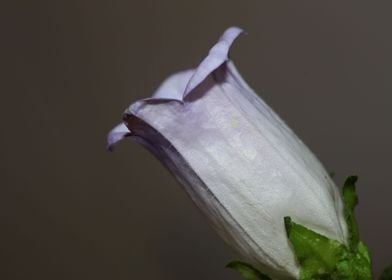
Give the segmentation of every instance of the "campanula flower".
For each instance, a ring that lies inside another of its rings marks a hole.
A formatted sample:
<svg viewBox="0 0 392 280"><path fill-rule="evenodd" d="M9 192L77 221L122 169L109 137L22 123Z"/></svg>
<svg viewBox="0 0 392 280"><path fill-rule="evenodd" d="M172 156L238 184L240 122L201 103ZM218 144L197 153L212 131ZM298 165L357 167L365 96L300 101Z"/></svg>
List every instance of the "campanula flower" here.
<svg viewBox="0 0 392 280"><path fill-rule="evenodd" d="M236 38L244 32L240 28L232 27L226 31L197 68L180 72L166 79L151 97L134 102L124 113L123 122L110 132L108 138L109 148L126 136L133 139L151 151L170 171L178 180L195 203L199 207L222 238L237 251L241 258L274 278L283 279L298 279L299 267L286 236L283 219L287 215L297 222L317 232L345 244L347 239L347 230L343 214L343 205L337 188L318 159L280 118L245 82L228 56L230 47Z"/></svg>

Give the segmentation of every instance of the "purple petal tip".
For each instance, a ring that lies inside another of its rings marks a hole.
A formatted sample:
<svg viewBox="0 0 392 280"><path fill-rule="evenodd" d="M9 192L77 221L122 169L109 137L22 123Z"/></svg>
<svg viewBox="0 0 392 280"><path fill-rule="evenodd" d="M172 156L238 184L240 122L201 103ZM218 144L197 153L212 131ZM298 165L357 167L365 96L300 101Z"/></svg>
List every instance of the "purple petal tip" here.
<svg viewBox="0 0 392 280"><path fill-rule="evenodd" d="M123 139L131 135L131 133L127 126L123 123L122 123L118 125L110 131L107 137L107 148L109 151L113 151L114 149L115 144L116 144Z"/></svg>

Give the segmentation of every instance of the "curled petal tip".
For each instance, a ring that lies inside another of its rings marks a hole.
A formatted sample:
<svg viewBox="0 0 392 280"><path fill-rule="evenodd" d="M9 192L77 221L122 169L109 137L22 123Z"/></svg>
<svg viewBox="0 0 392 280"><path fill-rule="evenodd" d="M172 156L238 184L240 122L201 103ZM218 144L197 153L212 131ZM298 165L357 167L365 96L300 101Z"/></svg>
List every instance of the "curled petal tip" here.
<svg viewBox="0 0 392 280"><path fill-rule="evenodd" d="M232 44L240 35L244 33L244 30L238 27L229 27L223 34L218 41L210 50L208 55L199 65L190 79L188 83L184 92L183 99L194 89L201 83L205 80L207 76L229 59L229 52Z"/></svg>
<svg viewBox="0 0 392 280"><path fill-rule="evenodd" d="M123 139L131 135L131 133L127 126L123 123L122 123L118 125L110 131L107 137L107 148L109 151L113 151L114 149L115 144L116 144Z"/></svg>
<svg viewBox="0 0 392 280"><path fill-rule="evenodd" d="M241 34L245 33L244 30L238 27L229 27L223 34L215 45L210 50L208 54L199 65L196 69L185 70L175 74L166 79L150 98L143 99L139 102L132 104L129 110L134 112L138 110L139 107L146 103L173 101L178 101L182 103L187 95L203 82L208 76L229 59L229 50L236 38L238 38Z"/></svg>
<svg viewBox="0 0 392 280"><path fill-rule="evenodd" d="M156 99L165 100L176 100L182 102L183 100L183 94L186 88L188 82L194 73L193 69L189 70L182 71L171 76L164 81L161 85L155 92L152 97L144 100L152 100Z"/></svg>

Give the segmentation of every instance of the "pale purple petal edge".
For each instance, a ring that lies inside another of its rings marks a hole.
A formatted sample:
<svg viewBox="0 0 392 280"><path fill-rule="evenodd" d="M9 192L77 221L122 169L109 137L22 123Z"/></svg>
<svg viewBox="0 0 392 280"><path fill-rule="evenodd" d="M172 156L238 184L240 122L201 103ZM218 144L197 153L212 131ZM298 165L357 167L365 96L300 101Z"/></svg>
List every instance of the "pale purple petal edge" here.
<svg viewBox="0 0 392 280"><path fill-rule="evenodd" d="M189 70L182 71L172 75L165 80L154 93L152 97L150 98L143 99L143 101L152 100L174 100L182 102L183 100L183 95L188 84L195 71L195 70L191 69Z"/></svg>
<svg viewBox="0 0 392 280"><path fill-rule="evenodd" d="M229 27L223 34L220 38L218 42L211 48L208 55L199 65L190 79L187 85L183 95L183 99L193 90L201 83L205 80L207 76L229 59L229 54L230 48L233 43L240 35L244 33L244 30L238 27Z"/></svg>
<svg viewBox="0 0 392 280"><path fill-rule="evenodd" d="M131 133L127 126L123 123L121 123L114 128L108 133L107 140L108 145L107 146L108 150L113 151L114 145L123 139L131 135Z"/></svg>

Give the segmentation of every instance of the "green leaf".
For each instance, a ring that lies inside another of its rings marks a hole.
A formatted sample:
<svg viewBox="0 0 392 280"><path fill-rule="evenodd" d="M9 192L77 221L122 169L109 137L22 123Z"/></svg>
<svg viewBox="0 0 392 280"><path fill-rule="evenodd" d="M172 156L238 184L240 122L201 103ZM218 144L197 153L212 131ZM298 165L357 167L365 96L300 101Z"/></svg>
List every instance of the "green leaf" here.
<svg viewBox="0 0 392 280"><path fill-rule="evenodd" d="M231 268L235 270L240 273L245 280L272 280L268 276L262 273L252 266L251 265L244 262L238 261L232 261L227 264L226 267Z"/></svg>
<svg viewBox="0 0 392 280"><path fill-rule="evenodd" d="M379 279L380 280L392 280L392 265L389 266L384 270Z"/></svg>
<svg viewBox="0 0 392 280"><path fill-rule="evenodd" d="M344 212L345 218L348 226L349 236L349 244L350 248L355 250L359 242L359 232L358 227L354 213L354 209L358 202L358 197L356 193L356 188L355 184L358 178L357 176L351 176L346 179L343 188L343 199L345 207Z"/></svg>

